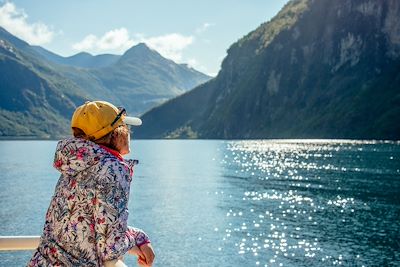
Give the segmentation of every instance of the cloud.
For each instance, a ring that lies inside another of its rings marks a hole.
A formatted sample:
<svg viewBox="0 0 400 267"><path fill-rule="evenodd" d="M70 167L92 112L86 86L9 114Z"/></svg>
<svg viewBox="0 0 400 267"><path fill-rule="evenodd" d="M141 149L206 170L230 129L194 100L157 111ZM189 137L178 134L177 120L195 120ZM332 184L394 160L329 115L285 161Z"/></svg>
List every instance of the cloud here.
<svg viewBox="0 0 400 267"><path fill-rule="evenodd" d="M0 8L0 26L1 26L14 35L24 40L33 45L40 45L45 44L51 42L54 34L49 28L48 26L43 23L39 22L29 24L27 21L28 16L22 9L18 9L13 3L9 2L5 2Z"/></svg>
<svg viewBox="0 0 400 267"><path fill-rule="evenodd" d="M204 25L202 25L195 30L196 34L200 34L204 32L210 27L216 25L212 23L206 23L208 22L204 23L202 24Z"/></svg>
<svg viewBox="0 0 400 267"><path fill-rule="evenodd" d="M184 49L195 41L193 36L185 36L178 33L174 33L151 37L147 37L142 34L136 34L131 36L126 28L121 28L119 29L115 29L107 32L101 37L91 34L86 36L83 40L73 45L73 49L80 51L83 51L95 53L114 52L121 53L133 46L142 42L147 44L151 48L155 50L165 57L177 62L182 62L182 54Z"/></svg>
<svg viewBox="0 0 400 267"><path fill-rule="evenodd" d="M165 57L177 62L182 62L182 53L185 48L194 42L194 36L186 36L175 33L171 33L173 34L168 34L160 36L147 38L143 38L140 42L145 42L148 46L154 49L158 52Z"/></svg>
<svg viewBox="0 0 400 267"><path fill-rule="evenodd" d="M211 72L208 68L201 64L194 58L191 58L187 60L187 65L188 63L189 67L193 68L208 75L212 77L215 77L217 74L217 72Z"/></svg>
<svg viewBox="0 0 400 267"><path fill-rule="evenodd" d="M135 41L131 39L128 32L126 28L119 28L121 29L116 29L106 32L102 37L98 37L92 34L88 35L81 41L73 45L73 49L81 51L94 52L115 51L122 52L128 49L135 44Z"/></svg>

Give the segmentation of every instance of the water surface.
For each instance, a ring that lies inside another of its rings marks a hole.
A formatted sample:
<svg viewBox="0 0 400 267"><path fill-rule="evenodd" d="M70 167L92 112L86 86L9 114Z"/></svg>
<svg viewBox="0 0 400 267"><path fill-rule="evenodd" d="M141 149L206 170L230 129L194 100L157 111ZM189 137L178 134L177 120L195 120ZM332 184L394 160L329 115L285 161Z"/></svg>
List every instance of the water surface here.
<svg viewBox="0 0 400 267"><path fill-rule="evenodd" d="M140 162L135 171L129 206L130 210L129 224L144 229L150 236L157 255L155 266L337 266L383 266L400 264L400 142L325 140L264 140L242 141L170 140L133 140L131 158L138 158ZM0 141L0 235L40 235L44 222L44 216L60 173L51 167L56 141ZM24 266L33 252L0 252L0 266ZM126 263L130 266L136 266L134 257L127 256Z"/></svg>

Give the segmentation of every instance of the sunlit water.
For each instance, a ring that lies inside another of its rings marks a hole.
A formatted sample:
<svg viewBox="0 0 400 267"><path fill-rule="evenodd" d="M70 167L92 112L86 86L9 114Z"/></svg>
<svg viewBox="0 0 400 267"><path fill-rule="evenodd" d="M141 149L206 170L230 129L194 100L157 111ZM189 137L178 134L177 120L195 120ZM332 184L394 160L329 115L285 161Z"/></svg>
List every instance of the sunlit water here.
<svg viewBox="0 0 400 267"><path fill-rule="evenodd" d="M139 159L140 163L136 168L131 194L129 224L144 229L150 236L156 252L155 266L344 266L400 266L400 142L371 142L330 140L215 141L191 140L134 140L130 157ZM56 142L52 141L0 141L0 235L40 235L44 222L44 216L59 175L51 166ZM33 252L0 252L0 266L24 266ZM125 259L128 266L136 266L134 257L129 255Z"/></svg>

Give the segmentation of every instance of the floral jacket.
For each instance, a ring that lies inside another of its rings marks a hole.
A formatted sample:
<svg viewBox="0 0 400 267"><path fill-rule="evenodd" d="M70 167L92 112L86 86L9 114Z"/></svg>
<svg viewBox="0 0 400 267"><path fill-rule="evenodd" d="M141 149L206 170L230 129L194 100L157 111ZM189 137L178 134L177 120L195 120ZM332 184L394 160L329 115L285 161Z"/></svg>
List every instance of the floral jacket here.
<svg viewBox="0 0 400 267"><path fill-rule="evenodd" d="M70 138L59 142L55 153L54 166L61 174L46 215L46 219L39 246L27 266L103 266L105 261L113 260L122 256L134 246L138 246L150 242L148 236L141 230L127 226L128 212L128 201L133 167L136 162L132 160L124 160L108 149L89 141L77 138Z"/></svg>

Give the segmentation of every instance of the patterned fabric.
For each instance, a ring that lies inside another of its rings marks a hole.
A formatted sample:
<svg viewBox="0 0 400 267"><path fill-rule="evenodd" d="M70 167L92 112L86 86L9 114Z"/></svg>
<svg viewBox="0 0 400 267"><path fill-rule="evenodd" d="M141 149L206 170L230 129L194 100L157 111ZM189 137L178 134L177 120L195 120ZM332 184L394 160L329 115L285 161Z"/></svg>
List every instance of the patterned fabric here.
<svg viewBox="0 0 400 267"><path fill-rule="evenodd" d="M54 166L61 174L46 215L46 219L39 246L27 266L104 266L103 262L119 258L134 246L138 246L150 242L148 236L141 230L127 226L128 212L127 206L129 197L130 186L135 160L121 160L107 150L92 142L77 138L70 138L59 142L55 153Z"/></svg>

